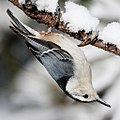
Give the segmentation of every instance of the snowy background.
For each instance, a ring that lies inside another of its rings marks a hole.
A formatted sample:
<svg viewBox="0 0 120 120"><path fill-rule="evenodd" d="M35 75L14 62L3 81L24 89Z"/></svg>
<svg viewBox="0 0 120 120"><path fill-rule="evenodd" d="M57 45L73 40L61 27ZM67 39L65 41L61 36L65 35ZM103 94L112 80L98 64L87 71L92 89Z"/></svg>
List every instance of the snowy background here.
<svg viewBox="0 0 120 120"><path fill-rule="evenodd" d="M40 25L36 22L27 17L18 9L8 2L3 0L0 0L0 61L0 120L74 120L120 120L120 98L119 94L120 86L120 57L91 46L87 46L82 48L87 56L88 60L91 64L93 77L93 83L94 87L98 92L100 96L113 107L110 109L98 103L94 103L86 104L76 102L67 97L59 88L57 85L48 74L44 67L40 65L38 61L34 58L25 45L22 39L16 35L10 30L8 26L10 25L9 19L6 13L6 9L10 8L19 19L26 24L29 25L37 30L46 30L45 25ZM98 26L98 30L103 30L103 27L112 22L120 22L120 0L74 0L74 2L83 5L87 7L91 14L100 19L100 25ZM64 0L59 0L60 4L64 6ZM120 39L116 36L111 38ZM119 25L118 28L119 31Z"/></svg>

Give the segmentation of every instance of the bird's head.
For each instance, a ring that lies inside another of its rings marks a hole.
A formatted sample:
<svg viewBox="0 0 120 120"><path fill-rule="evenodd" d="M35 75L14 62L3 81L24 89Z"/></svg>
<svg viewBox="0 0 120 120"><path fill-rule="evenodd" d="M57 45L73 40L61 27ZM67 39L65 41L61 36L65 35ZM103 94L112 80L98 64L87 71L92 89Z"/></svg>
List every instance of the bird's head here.
<svg viewBox="0 0 120 120"><path fill-rule="evenodd" d="M69 96L77 101L84 102L84 103L91 102L98 102L108 107L112 107L111 106L100 98L94 88L90 85L86 85L82 84L83 85L78 84L78 83L74 85L73 83L71 84L68 80L68 84L66 86L66 90Z"/></svg>

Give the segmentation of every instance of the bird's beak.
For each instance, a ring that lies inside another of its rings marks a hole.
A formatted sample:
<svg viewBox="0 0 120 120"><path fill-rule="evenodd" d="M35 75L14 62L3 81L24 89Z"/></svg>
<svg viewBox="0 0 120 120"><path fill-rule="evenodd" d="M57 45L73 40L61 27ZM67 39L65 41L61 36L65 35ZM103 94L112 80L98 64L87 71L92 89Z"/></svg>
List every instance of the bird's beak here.
<svg viewBox="0 0 120 120"><path fill-rule="evenodd" d="M111 108L111 106L100 98L97 98L96 101L110 108Z"/></svg>

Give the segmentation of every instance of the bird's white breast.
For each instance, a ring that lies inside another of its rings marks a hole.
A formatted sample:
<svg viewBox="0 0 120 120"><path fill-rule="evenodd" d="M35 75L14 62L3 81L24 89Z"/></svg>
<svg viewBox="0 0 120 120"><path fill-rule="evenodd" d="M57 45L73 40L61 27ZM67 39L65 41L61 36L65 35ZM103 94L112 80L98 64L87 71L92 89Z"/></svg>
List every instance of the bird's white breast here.
<svg viewBox="0 0 120 120"><path fill-rule="evenodd" d="M53 42L54 43L60 46L60 47L68 52L69 52L69 54L73 57L73 61L74 67L73 65L74 72L74 76L71 78L69 80L67 84L66 89L70 89L68 90L75 88L80 87L80 85L81 85L85 86L83 85L89 86L91 83L91 73L90 66L82 50L76 45L74 41L66 37L61 34L55 33L47 33L49 34L42 33L44 34L40 36L44 36L43 37L42 39Z"/></svg>
<svg viewBox="0 0 120 120"><path fill-rule="evenodd" d="M59 39L60 39L59 42L56 42L61 48L69 52L73 58L74 68L73 67L74 71L74 76L71 78L69 80L67 84L66 89L68 89L68 91L75 89L79 89L79 87L84 87L84 85L89 86L90 83L91 85L91 71L90 66L83 52L74 42L74 41L71 40L66 37L61 35Z"/></svg>

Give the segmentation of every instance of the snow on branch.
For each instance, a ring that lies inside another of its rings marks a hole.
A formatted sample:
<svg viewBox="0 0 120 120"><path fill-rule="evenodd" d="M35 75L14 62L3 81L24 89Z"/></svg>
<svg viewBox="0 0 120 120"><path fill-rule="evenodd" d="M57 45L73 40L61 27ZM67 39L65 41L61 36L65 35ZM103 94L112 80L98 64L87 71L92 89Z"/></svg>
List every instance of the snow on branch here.
<svg viewBox="0 0 120 120"><path fill-rule="evenodd" d="M120 48L120 24L117 22L113 22L109 24L103 29L104 30L100 32L98 38L100 39L104 39L106 43L108 43L106 42L112 43L116 45L117 45L118 48Z"/></svg>
<svg viewBox="0 0 120 120"><path fill-rule="evenodd" d="M88 10L84 7L71 2L66 2L65 7L66 11L64 13L63 11L61 12L60 8L58 6L58 0L46 0L48 1L42 0L8 0L23 11L26 15L40 23L42 23L48 26L51 26L58 30L63 32L83 42L78 46L84 46L89 44L102 49L113 53L117 55L120 55L120 31L120 24L118 23L112 23L110 24L106 27L98 34L95 34L95 31L99 23L99 20L91 15Z"/></svg>
<svg viewBox="0 0 120 120"><path fill-rule="evenodd" d="M65 23L69 22L68 26L71 31L78 32L79 30L83 30L83 28L86 32L95 31L99 23L99 22L98 18L92 16L87 9L88 8L83 7L85 6L78 5L72 2L69 1L65 3L65 11L62 15L61 20L65 22Z"/></svg>

